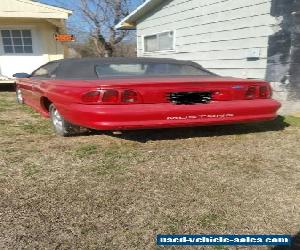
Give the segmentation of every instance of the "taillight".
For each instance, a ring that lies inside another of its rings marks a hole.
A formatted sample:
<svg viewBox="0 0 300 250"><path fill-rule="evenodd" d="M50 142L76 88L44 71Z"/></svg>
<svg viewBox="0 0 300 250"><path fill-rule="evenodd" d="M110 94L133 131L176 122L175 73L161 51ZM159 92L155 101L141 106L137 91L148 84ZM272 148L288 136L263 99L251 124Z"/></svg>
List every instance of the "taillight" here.
<svg viewBox="0 0 300 250"><path fill-rule="evenodd" d="M122 97L121 99L123 103L137 103L138 101L138 96L137 92L130 90L126 90L122 93Z"/></svg>
<svg viewBox="0 0 300 250"><path fill-rule="evenodd" d="M112 103L110 104L118 103L119 101L119 94L117 90L104 90L103 93L102 99L102 103Z"/></svg>
<svg viewBox="0 0 300 250"><path fill-rule="evenodd" d="M272 90L271 90L270 86L265 85L263 86L250 86L247 91L245 95L246 99L267 99L271 98L272 94Z"/></svg>
<svg viewBox="0 0 300 250"><path fill-rule="evenodd" d="M101 91L91 91L89 92L84 94L81 98L83 102L88 103L97 103L99 101L101 93L99 92Z"/></svg>
<svg viewBox="0 0 300 250"><path fill-rule="evenodd" d="M141 99L139 94L137 92L130 90L120 90L108 89L106 90L101 90L91 91L84 94L81 98L84 103L93 104L126 104L137 103L141 103Z"/></svg>
<svg viewBox="0 0 300 250"><path fill-rule="evenodd" d="M268 86L260 86L259 89L259 97L263 99L267 99L271 98L272 94L271 88Z"/></svg>
<svg viewBox="0 0 300 250"><path fill-rule="evenodd" d="M256 86L250 86L247 91L245 95L246 99L255 99L256 97L257 90Z"/></svg>

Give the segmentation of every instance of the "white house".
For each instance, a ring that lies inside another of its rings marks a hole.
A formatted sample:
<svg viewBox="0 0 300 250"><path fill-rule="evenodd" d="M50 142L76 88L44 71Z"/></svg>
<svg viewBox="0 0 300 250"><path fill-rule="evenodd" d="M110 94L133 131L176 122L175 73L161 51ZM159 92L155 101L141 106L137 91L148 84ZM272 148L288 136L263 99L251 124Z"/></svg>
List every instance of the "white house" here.
<svg viewBox="0 0 300 250"><path fill-rule="evenodd" d="M248 78L255 78L266 79L272 82L277 82L276 90L282 89L286 99L300 99L300 46L300 17L299 13L300 7L299 1L273 0L152 0L148 0L117 25L116 29L137 29L137 55L145 57L164 57L195 61L212 71L221 75Z"/></svg>
<svg viewBox="0 0 300 250"><path fill-rule="evenodd" d="M0 80L8 80L15 73L19 72L30 73L39 66L53 60L62 59L64 56L64 45L53 38L56 33L65 33L65 22L72 12L68 10L51 6L28 0L1 0L0 7Z"/></svg>

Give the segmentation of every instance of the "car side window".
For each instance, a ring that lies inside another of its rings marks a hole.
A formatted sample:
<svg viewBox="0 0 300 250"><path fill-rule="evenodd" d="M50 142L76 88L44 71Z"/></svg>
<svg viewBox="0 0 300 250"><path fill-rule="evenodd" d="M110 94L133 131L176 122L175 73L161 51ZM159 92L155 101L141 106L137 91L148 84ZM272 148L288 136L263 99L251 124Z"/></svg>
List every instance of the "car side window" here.
<svg viewBox="0 0 300 250"><path fill-rule="evenodd" d="M59 65L59 63L57 62L51 62L47 64L42 66L32 73L31 77L36 78L55 78L56 76L56 72Z"/></svg>

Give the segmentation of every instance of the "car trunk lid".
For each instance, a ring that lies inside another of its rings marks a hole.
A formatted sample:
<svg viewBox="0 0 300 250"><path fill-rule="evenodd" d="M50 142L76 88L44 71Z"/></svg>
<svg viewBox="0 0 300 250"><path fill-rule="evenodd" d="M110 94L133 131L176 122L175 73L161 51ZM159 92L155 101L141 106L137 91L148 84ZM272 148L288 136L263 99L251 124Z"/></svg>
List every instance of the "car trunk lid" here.
<svg viewBox="0 0 300 250"><path fill-rule="evenodd" d="M135 91L141 97L142 103L148 104L161 103L170 103L180 105L208 104L212 101L221 101L240 100L245 99L245 95L249 87L262 84L262 83L267 84L265 82L258 80L248 80L233 78L217 77L177 77L135 78L109 79L77 81L73 81L69 83L74 89L79 88L99 90L116 90L121 92L125 90Z"/></svg>
<svg viewBox="0 0 300 250"><path fill-rule="evenodd" d="M122 90L127 89L135 91L142 97L143 103L171 103L179 105L182 104L186 105L203 104L207 104L213 101L226 101L244 99L248 87L259 83L259 81L244 80L232 78L212 77L179 77L173 78L167 77L169 78L133 79L117 79L104 81L100 84L102 89L120 89Z"/></svg>

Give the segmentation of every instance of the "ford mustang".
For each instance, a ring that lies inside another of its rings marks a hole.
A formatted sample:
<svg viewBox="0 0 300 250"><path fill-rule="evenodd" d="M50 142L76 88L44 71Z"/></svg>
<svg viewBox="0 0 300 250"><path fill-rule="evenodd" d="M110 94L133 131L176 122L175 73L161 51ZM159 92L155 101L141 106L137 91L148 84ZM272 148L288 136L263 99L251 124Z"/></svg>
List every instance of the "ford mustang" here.
<svg viewBox="0 0 300 250"><path fill-rule="evenodd" d="M210 72L195 62L166 59L142 58L88 58L86 59L68 59L49 62L36 70L30 75L23 73L14 74L17 79L16 88L17 101L21 104L25 103L39 112L44 116L51 118L56 133L63 136L67 136L76 133L82 128L115 131L142 129L200 126L229 124L272 120L276 118L280 103L272 99L272 91L269 83L261 80L247 80L228 77L222 77Z"/></svg>

